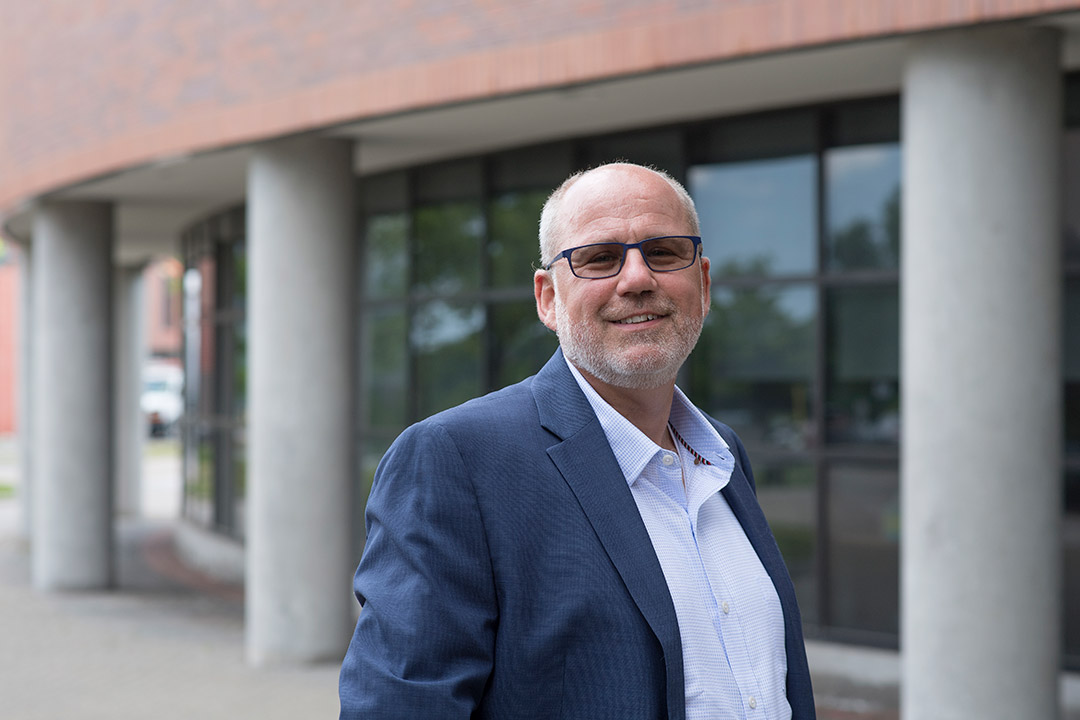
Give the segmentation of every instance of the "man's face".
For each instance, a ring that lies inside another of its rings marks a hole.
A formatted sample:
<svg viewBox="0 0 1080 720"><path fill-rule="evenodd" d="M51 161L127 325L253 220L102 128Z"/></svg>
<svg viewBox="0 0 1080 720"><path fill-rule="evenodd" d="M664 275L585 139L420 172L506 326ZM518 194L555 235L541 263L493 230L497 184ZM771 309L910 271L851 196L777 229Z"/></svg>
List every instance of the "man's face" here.
<svg viewBox="0 0 1080 720"><path fill-rule="evenodd" d="M534 281L538 312L542 322L557 333L564 354L580 371L612 386L637 389L659 387L672 381L696 343L709 307L709 262L705 257L687 269L658 273L649 269L639 251L630 250L619 275L602 279L579 279L571 273L566 259L561 259L547 271L537 271ZM642 168L619 166L594 170L571 187L562 201L566 232L555 251L592 243L607 242L631 243L664 235L683 235L691 233L675 191L660 177Z"/></svg>

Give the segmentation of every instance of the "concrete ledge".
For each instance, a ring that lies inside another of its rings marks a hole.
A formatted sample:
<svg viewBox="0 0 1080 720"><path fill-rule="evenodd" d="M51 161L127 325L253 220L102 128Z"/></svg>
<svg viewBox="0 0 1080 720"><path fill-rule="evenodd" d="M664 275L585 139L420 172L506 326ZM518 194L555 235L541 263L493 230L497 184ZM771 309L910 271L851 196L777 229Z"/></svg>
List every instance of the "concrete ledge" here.
<svg viewBox="0 0 1080 720"><path fill-rule="evenodd" d="M178 520L175 526L175 542L178 553L185 563L222 582L242 584L245 576L245 552L243 544L236 540L183 520Z"/></svg>
<svg viewBox="0 0 1080 720"><path fill-rule="evenodd" d="M851 645L808 640L806 646L808 662L812 675L842 678L847 681L863 685L880 686L900 686L901 665L899 653L894 651Z"/></svg>
<svg viewBox="0 0 1080 720"><path fill-rule="evenodd" d="M809 666L815 683L827 679L838 679L846 683L879 688L899 688L901 681L901 654L895 651L819 641L807 640L806 645ZM1069 714L1080 713L1080 673L1062 672L1059 679L1059 698L1061 709Z"/></svg>

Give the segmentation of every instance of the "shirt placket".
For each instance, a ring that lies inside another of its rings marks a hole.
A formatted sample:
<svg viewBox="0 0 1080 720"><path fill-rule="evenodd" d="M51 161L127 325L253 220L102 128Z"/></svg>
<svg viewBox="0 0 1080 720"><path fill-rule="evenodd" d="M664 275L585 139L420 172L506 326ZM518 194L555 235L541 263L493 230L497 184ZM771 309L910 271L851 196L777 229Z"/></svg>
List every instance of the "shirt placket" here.
<svg viewBox="0 0 1080 720"><path fill-rule="evenodd" d="M760 683L754 670L747 644L746 632L740 615L741 605L734 596L725 576L722 558L718 558L713 565L715 572L709 573L709 566L700 555L702 549L697 540L699 530L698 521L702 506L708 502L722 502L719 496L720 484L716 482L708 468L699 468L695 466L692 471L693 481L688 476L687 483L690 494L690 518L703 574L709 591L707 600L714 620L714 625L742 699L742 715L748 719L767 718L765 708L760 699L764 697Z"/></svg>

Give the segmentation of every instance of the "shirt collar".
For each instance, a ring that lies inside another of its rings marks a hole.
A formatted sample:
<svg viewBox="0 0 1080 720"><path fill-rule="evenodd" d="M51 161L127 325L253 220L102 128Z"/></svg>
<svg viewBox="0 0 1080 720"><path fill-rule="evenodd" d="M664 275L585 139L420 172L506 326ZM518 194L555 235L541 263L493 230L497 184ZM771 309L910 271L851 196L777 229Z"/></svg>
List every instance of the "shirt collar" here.
<svg viewBox="0 0 1080 720"><path fill-rule="evenodd" d="M628 484L633 485L653 457L663 449L649 438L601 397L580 372L564 355L564 359L576 381L592 407L610 444L611 448ZM676 386L669 420L686 442L705 458L722 470L724 478L720 488L726 484L734 465L734 458L727 444L700 410L693 405L681 390Z"/></svg>

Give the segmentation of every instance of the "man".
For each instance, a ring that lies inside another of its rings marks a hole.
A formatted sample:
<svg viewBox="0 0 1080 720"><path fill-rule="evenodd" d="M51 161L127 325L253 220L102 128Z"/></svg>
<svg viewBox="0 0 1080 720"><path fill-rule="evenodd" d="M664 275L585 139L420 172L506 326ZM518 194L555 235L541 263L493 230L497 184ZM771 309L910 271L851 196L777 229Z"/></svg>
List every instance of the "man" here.
<svg viewBox="0 0 1080 720"><path fill-rule="evenodd" d="M561 349L535 377L432 417L406 430L388 451L376 475L367 510L368 541L354 584L363 609L340 675L341 718L579 718L583 720L655 718L814 718L814 708L799 615L790 579L755 497L749 459L734 432L700 413L674 385L677 372L697 341L710 303L709 260L702 255L696 211L684 189L667 175L639 166L612 163L569 178L546 202L540 225L542 268L534 273L538 317L559 337Z"/></svg>

